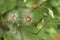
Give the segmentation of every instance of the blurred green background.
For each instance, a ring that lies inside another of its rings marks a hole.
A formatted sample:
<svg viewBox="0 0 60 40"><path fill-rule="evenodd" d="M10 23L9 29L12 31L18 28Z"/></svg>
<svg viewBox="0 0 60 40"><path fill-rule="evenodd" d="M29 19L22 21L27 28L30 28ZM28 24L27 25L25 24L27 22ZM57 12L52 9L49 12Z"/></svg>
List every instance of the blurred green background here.
<svg viewBox="0 0 60 40"><path fill-rule="evenodd" d="M60 40L60 0L0 0L0 40Z"/></svg>

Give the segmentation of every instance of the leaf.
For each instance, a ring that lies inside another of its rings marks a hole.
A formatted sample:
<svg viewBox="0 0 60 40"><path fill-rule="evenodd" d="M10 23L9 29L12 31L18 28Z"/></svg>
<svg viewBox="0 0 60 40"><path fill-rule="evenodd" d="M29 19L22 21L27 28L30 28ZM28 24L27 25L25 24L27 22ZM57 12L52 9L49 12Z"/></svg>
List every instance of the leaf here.
<svg viewBox="0 0 60 40"><path fill-rule="evenodd" d="M60 0L55 1L57 0L50 0L50 4L54 7L56 7L60 6Z"/></svg>
<svg viewBox="0 0 60 40"><path fill-rule="evenodd" d="M0 0L0 13L2 14L6 12L7 11L7 7L5 3L5 0Z"/></svg>
<svg viewBox="0 0 60 40"><path fill-rule="evenodd" d="M18 0L6 0L6 5L8 10L11 10L15 8L17 1Z"/></svg>
<svg viewBox="0 0 60 40"><path fill-rule="evenodd" d="M32 33L27 31L23 29L22 28L21 32L22 30L23 40L40 40L37 36L37 35L32 34Z"/></svg>

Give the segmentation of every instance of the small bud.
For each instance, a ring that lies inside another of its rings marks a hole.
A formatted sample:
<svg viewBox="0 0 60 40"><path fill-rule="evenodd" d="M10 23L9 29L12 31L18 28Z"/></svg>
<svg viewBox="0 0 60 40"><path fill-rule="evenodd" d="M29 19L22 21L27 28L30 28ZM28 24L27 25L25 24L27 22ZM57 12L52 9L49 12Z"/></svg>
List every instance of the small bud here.
<svg viewBox="0 0 60 40"><path fill-rule="evenodd" d="M31 17L30 16L26 16L26 21L29 22L31 21Z"/></svg>

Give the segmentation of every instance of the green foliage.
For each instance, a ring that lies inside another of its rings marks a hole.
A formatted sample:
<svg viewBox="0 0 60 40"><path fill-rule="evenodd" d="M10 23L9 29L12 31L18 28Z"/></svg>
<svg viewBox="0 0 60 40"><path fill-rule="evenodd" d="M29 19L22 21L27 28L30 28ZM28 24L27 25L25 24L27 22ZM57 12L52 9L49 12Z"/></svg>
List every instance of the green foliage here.
<svg viewBox="0 0 60 40"><path fill-rule="evenodd" d="M0 40L60 40L60 0L0 0Z"/></svg>

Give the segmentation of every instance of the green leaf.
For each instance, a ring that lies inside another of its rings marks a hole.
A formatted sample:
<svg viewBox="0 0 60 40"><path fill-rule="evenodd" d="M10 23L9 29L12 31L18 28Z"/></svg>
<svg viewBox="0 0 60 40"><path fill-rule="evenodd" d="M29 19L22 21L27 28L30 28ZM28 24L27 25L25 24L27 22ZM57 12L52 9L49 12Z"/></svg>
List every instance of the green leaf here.
<svg viewBox="0 0 60 40"><path fill-rule="evenodd" d="M39 37L23 29L21 30L22 32L23 37L22 35L23 39L24 40L41 40L38 38Z"/></svg>
<svg viewBox="0 0 60 40"><path fill-rule="evenodd" d="M6 5L8 10L10 10L14 9L17 4L17 0L6 0Z"/></svg>
<svg viewBox="0 0 60 40"><path fill-rule="evenodd" d="M0 0L0 13L2 14L6 12L7 11L7 7L5 3L5 0Z"/></svg>
<svg viewBox="0 0 60 40"><path fill-rule="evenodd" d="M57 0L50 0L50 4L55 7L56 7L60 6L60 0L55 1Z"/></svg>

